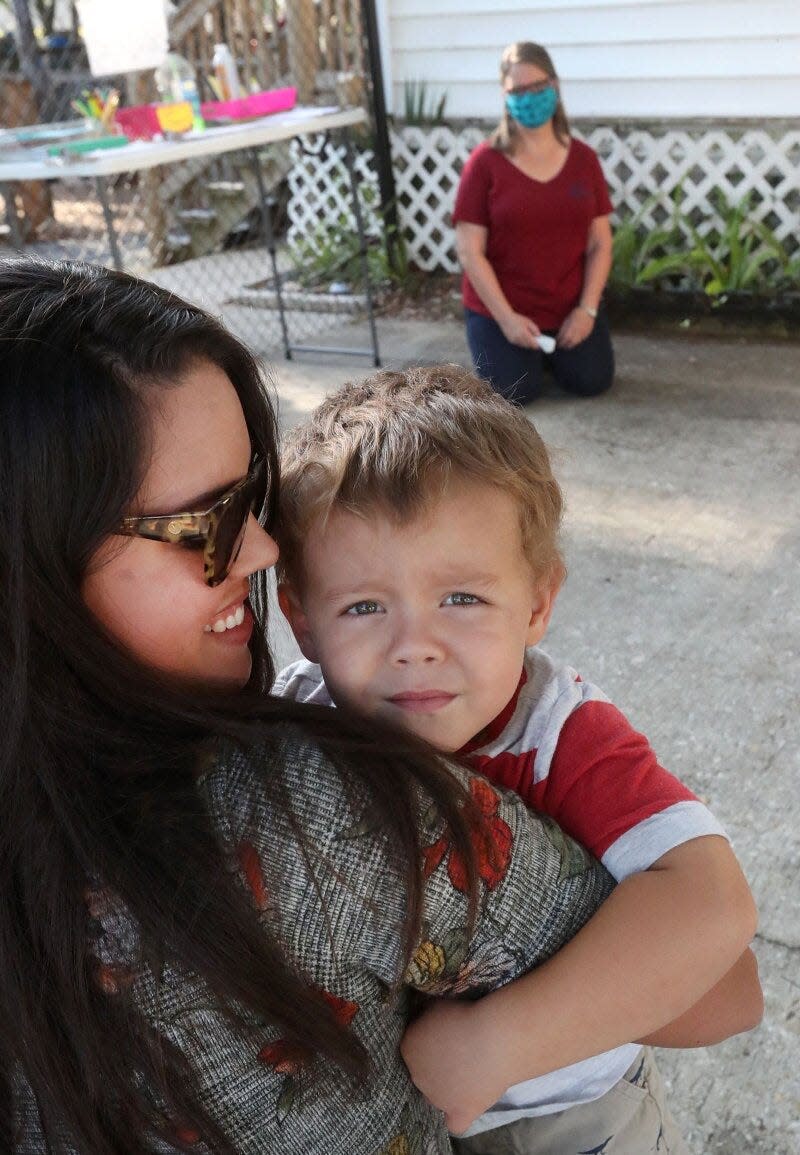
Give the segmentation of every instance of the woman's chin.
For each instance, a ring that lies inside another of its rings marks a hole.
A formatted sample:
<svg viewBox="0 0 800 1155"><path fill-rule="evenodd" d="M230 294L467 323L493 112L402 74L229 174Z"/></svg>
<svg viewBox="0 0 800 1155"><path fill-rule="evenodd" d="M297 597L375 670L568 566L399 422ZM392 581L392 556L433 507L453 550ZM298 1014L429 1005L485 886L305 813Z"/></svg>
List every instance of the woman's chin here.
<svg viewBox="0 0 800 1155"><path fill-rule="evenodd" d="M228 690L243 689L249 682L252 671L252 657L248 648L244 652L234 668L229 671L219 671L219 676L214 679L214 683Z"/></svg>
<svg viewBox="0 0 800 1155"><path fill-rule="evenodd" d="M243 689L250 681L253 662L249 648L245 646L238 653L229 655L225 662L215 662L202 671L186 676L184 683L200 691L219 691L228 692Z"/></svg>

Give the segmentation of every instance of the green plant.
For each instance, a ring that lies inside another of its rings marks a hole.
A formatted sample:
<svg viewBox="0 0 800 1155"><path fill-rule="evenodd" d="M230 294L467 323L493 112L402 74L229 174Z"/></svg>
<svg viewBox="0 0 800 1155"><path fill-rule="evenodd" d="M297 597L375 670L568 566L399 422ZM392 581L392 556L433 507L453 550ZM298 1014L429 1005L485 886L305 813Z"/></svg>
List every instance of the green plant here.
<svg viewBox="0 0 800 1155"><path fill-rule="evenodd" d="M334 221L319 224L312 233L291 245L289 251L297 280L306 288L328 288L333 282L340 281L352 285L360 283L363 277L362 257L358 233L348 215L342 212ZM378 216L379 229L366 237L366 260L371 283L376 286L405 284L411 276L411 271L406 246L401 233L393 227L386 226Z"/></svg>
<svg viewBox="0 0 800 1155"><path fill-rule="evenodd" d="M800 291L800 250L791 258L785 255L785 260L782 264L780 277L781 287L794 292Z"/></svg>
<svg viewBox="0 0 800 1155"><path fill-rule="evenodd" d="M691 239L691 247L683 251L668 254L645 267L642 275L654 280L673 274L682 274L689 277L709 296L718 299L731 292L766 288L780 278L780 271L789 264L789 258L772 231L765 224L748 218L751 202L749 196L733 205L719 189L712 201L722 224L721 231L702 235L686 217L682 217L682 223Z"/></svg>
<svg viewBox="0 0 800 1155"><path fill-rule="evenodd" d="M702 290L718 304L731 292L773 290L800 285L800 254L791 258L773 232L763 223L750 218L751 200L747 197L733 205L719 189L710 198L722 226L702 234L682 209L683 193L680 183L670 195L674 207L669 224L657 229L648 229L643 221L660 198L652 196L634 216L623 221L615 230L611 286L622 290L638 285L681 282Z"/></svg>
<svg viewBox="0 0 800 1155"><path fill-rule="evenodd" d="M662 198L657 194L652 196L643 204L635 215L623 219L614 229L610 283L617 290L624 290L647 283L659 275L654 271L657 265L681 239L679 223L680 185L669 195L674 204L669 224L653 229L645 226L644 219Z"/></svg>
<svg viewBox="0 0 800 1155"><path fill-rule="evenodd" d="M427 126L444 124L444 116L447 99L447 93L443 91L437 100L429 88L426 81L405 80L403 88L404 100L404 122L408 125Z"/></svg>

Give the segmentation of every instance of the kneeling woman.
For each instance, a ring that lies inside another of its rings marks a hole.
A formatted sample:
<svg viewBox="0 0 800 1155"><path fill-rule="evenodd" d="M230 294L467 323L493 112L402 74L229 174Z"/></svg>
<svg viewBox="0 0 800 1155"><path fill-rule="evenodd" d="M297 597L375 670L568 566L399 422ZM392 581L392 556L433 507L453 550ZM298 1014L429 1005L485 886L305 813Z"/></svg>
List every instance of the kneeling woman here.
<svg viewBox="0 0 800 1155"><path fill-rule="evenodd" d="M612 238L609 216L612 207L597 156L586 144L572 138L560 94L558 78L548 52L538 44L519 42L504 50L500 70L506 110L495 135L472 153L462 174L453 215L459 259L464 270L463 289L467 335L476 370L501 394L521 405L534 400L541 390L544 353L559 385L570 394L590 396L604 392L613 384L614 360L608 325L601 299L611 266Z"/></svg>

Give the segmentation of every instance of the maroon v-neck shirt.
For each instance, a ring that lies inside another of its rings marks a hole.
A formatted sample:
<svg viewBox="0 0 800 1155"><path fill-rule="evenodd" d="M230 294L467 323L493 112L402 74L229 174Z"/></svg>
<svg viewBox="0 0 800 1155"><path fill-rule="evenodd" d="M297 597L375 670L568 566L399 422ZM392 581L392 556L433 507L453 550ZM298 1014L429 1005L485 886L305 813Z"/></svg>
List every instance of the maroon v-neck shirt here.
<svg viewBox="0 0 800 1155"><path fill-rule="evenodd" d="M556 329L579 300L583 285L588 229L594 218L611 214L612 206L598 158L592 148L573 138L562 170L550 180L542 183L526 175L505 155L484 142L471 155L463 171L453 214L453 224L461 221L480 225L488 229L486 255L513 310L532 319L543 330ZM487 316L491 316L465 274L461 283L465 307Z"/></svg>

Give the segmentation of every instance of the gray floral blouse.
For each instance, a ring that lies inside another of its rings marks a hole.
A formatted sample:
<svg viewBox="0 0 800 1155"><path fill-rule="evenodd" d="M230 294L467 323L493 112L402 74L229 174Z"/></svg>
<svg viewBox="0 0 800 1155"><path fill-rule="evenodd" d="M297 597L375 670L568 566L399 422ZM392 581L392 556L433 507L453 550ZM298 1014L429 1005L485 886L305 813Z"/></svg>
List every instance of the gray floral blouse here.
<svg viewBox="0 0 800 1155"><path fill-rule="evenodd" d="M473 836L480 875L480 908L475 933L467 937L466 869L434 812L421 814L426 888L423 932L398 994L390 994L400 969L404 886L384 839L365 819L365 806L312 744L289 730L279 754L254 750L211 769L200 782L232 864L250 890L260 918L277 932L300 969L323 992L339 1019L362 1039L374 1061L370 1082L356 1092L309 1064L307 1056L269 1027L236 1028L227 1020L202 979L170 965L157 975L134 963L136 930L102 887L92 895L92 914L104 931L91 948L100 960L100 981L111 999L124 983L151 1024L189 1059L203 1104L243 1155L444 1155L451 1150L443 1118L414 1089L398 1052L413 990L444 996L482 993L544 961L577 932L614 885L602 867L548 819L532 814L515 795L503 793L479 776L463 775L486 820L486 834ZM297 822L307 836L312 855L303 857L287 818L275 812L259 783L264 774L282 773ZM20 1087L18 1155L36 1155L44 1149L30 1094ZM199 1133L183 1132L180 1138L200 1155L210 1152Z"/></svg>

